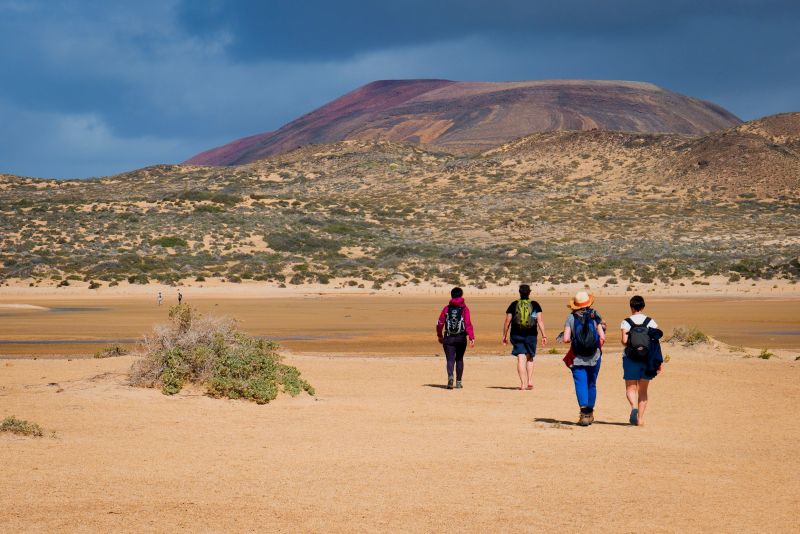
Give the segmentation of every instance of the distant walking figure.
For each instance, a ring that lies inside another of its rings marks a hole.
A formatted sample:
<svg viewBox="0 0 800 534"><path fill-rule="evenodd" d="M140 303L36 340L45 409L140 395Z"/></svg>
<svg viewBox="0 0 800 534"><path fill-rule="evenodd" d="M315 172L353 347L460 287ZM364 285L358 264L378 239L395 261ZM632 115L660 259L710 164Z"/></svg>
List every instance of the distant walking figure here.
<svg viewBox="0 0 800 534"><path fill-rule="evenodd" d="M467 340L473 348L475 344L475 338L469 309L466 305L463 296L463 291L460 287L456 287L451 290L451 300L442 310L437 321L436 330L437 336L444 349L448 379L447 388L452 390L454 386L454 370L455 372L455 388L462 388L462 379L464 368L464 356L467 346Z"/></svg>
<svg viewBox="0 0 800 534"><path fill-rule="evenodd" d="M161 306L163 301L163 296L161 291L158 292L157 300L158 306Z"/></svg>
<svg viewBox="0 0 800 534"><path fill-rule="evenodd" d="M507 345L509 338L509 328L512 347L512 356L517 357L517 369L520 381L520 390L526 389L530 390L534 388L533 381L534 361L537 345L537 333L541 333L541 343L544 348L547 341L543 319L542 308L538 302L530 300L531 289L529 285L523 283L519 288L520 298L508 306L504 323L502 341L503 345Z"/></svg>
<svg viewBox="0 0 800 534"><path fill-rule="evenodd" d="M178 303L180 306L181 302L182 304L183 296L180 290L178 290L177 295Z"/></svg>
<svg viewBox="0 0 800 534"><path fill-rule="evenodd" d="M650 381L660 372L663 359L660 348L659 339L663 336L663 332L659 330L656 321L642 313L645 303L643 297L636 295L630 299L631 316L621 322L621 343L625 347L622 360L623 368L623 376L626 386L626 395L631 407L629 420L632 425L644 426L644 416L648 401L648 389Z"/></svg>
<svg viewBox="0 0 800 534"><path fill-rule="evenodd" d="M601 363L602 346L605 341L605 332L601 325L602 320L599 314L591 308L594 301L594 296L584 291L576 293L567 306L572 310L565 323L563 337L563 342L571 345L565 361L572 372L577 400L580 408L579 426L589 426L594 420L594 408L597 394L596 385Z"/></svg>

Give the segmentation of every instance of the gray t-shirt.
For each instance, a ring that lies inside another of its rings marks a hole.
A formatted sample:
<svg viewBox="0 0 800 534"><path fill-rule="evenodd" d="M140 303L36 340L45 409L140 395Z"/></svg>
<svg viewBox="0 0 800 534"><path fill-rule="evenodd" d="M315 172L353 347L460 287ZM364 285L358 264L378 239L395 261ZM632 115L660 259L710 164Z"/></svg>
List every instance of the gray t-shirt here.
<svg viewBox="0 0 800 534"><path fill-rule="evenodd" d="M576 355L572 366L596 366L602 353L599 347L594 355L590 357L587 357ZM574 321L574 317L572 313L570 313L567 318L564 326L570 328L570 340L575 333ZM599 324L602 321L600 316L595 310L595 320L598 324L597 329L601 328Z"/></svg>

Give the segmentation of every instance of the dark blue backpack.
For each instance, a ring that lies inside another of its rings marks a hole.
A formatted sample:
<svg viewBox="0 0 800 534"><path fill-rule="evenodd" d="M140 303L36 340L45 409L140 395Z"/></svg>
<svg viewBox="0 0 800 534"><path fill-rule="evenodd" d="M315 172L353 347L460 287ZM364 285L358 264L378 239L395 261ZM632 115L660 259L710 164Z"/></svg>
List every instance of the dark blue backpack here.
<svg viewBox="0 0 800 534"><path fill-rule="evenodd" d="M597 323L595 319L595 313L591 310L587 310L581 315L573 313L573 318L574 330L571 336L571 347L573 352L576 356L589 357L593 357L600 346L600 338L597 329Z"/></svg>

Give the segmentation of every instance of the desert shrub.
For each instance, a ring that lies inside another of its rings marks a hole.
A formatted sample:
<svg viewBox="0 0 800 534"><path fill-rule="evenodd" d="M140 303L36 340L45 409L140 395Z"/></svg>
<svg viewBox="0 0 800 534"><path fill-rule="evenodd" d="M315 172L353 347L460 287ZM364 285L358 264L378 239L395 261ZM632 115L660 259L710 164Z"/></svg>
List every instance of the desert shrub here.
<svg viewBox="0 0 800 534"><path fill-rule="evenodd" d="M95 281L90 281L88 288L91 289L97 289L101 287L103 285Z"/></svg>
<svg viewBox="0 0 800 534"><path fill-rule="evenodd" d="M222 207L215 205L197 205L194 209L194 213L200 214L205 213L221 213L226 210Z"/></svg>
<svg viewBox="0 0 800 534"><path fill-rule="evenodd" d="M20 435L36 437L40 437L43 436L43 429L38 424L29 422L30 421L18 419L14 416L8 416L0 424L0 432L8 432Z"/></svg>
<svg viewBox="0 0 800 534"><path fill-rule="evenodd" d="M314 388L301 378L298 370L281 362L277 344L267 340L253 338L237 330L233 319L204 316L188 305L179 305L170 309L170 323L158 326L143 341L143 357L133 364L130 381L135 385L160 388L164 394L176 394L188 383L200 384L205 387L211 397L245 398L263 404L275 399L280 391L295 396L304 391L314 395Z"/></svg>
<svg viewBox="0 0 800 534"><path fill-rule="evenodd" d="M149 279L146 274L140 273L141 274L132 275L127 278L128 284L140 284L145 285L149 283Z"/></svg>
<svg viewBox="0 0 800 534"><path fill-rule="evenodd" d="M70 284L69 280L65 279L63 280L61 280L57 286L58 287L62 287L69 286Z"/></svg>
<svg viewBox="0 0 800 534"><path fill-rule="evenodd" d="M760 353L758 354L758 358L767 360L775 356L775 354L771 352L770 352L766 349L762 349Z"/></svg>
<svg viewBox="0 0 800 534"><path fill-rule="evenodd" d="M189 245L186 240L182 238L175 236L165 236L160 238L154 239L152 242L153 245L158 245L166 248L169 247L185 247Z"/></svg>
<svg viewBox="0 0 800 534"><path fill-rule="evenodd" d="M672 333L668 341L675 341L691 345L706 343L710 341L709 337L697 327L684 327L680 326L673 329Z"/></svg>
<svg viewBox="0 0 800 534"><path fill-rule="evenodd" d="M243 200L241 197L220 192L204 191L186 191L174 198L179 199L199 202L200 201L207 201L232 206Z"/></svg>
<svg viewBox="0 0 800 534"><path fill-rule="evenodd" d="M127 355L130 351L118 344L115 344L104 348L94 353L94 358L102 358L117 357Z"/></svg>

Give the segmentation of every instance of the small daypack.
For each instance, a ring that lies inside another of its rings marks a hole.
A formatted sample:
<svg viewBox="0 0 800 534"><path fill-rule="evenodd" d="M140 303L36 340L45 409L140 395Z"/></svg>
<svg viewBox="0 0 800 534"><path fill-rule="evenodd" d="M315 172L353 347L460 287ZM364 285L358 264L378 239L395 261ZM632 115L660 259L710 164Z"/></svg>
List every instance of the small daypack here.
<svg viewBox="0 0 800 534"><path fill-rule="evenodd" d="M516 304L516 307L514 315L514 321L516 325L522 329L530 329L535 327L537 312L534 310L532 302L528 299L519 299Z"/></svg>
<svg viewBox="0 0 800 534"><path fill-rule="evenodd" d="M448 307L445 325L445 331L446 335L462 335L466 333L466 330L464 318L464 308L450 304Z"/></svg>
<svg viewBox="0 0 800 534"><path fill-rule="evenodd" d="M574 328L571 337L571 347L573 352L576 356L589 357L593 357L600 346L600 340L594 313L588 310L581 315L573 313L573 320Z"/></svg>
<svg viewBox="0 0 800 534"><path fill-rule="evenodd" d="M649 354L650 339L649 328L650 318L646 317L644 321L641 325L636 325L629 317L624 320L629 324L630 328L628 334L628 338L626 354L631 360L638 362L645 362Z"/></svg>

